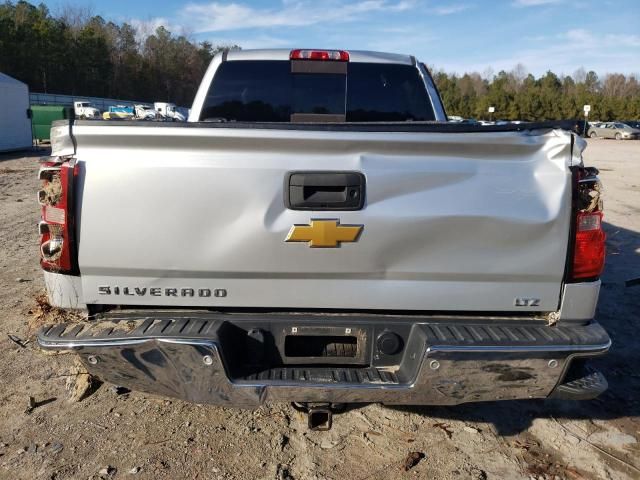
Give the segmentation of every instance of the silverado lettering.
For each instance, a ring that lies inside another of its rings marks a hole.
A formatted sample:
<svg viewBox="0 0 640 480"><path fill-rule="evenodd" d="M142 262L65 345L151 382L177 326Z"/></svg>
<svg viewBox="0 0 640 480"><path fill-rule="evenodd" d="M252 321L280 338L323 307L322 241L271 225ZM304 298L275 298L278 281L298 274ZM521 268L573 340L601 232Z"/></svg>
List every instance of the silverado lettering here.
<svg viewBox="0 0 640 480"><path fill-rule="evenodd" d="M227 296L227 289L191 288L160 288L154 287L150 288L144 287L140 287L98 286L98 293L101 295L116 295L143 296L147 295L158 296L164 296L199 297L216 297L221 298Z"/></svg>

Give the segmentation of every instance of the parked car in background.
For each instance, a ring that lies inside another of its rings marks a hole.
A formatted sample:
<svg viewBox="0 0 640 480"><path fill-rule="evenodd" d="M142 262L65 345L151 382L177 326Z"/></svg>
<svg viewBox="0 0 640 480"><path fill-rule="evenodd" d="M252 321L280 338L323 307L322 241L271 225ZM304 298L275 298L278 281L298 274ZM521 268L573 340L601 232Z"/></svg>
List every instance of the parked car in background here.
<svg viewBox="0 0 640 480"><path fill-rule="evenodd" d="M578 135L582 137L588 136L589 130L592 125L592 123L582 119L578 119L574 121L574 124L571 130Z"/></svg>
<svg viewBox="0 0 640 480"><path fill-rule="evenodd" d="M640 120L627 120L620 122L624 124L636 129L640 129Z"/></svg>
<svg viewBox="0 0 640 480"><path fill-rule="evenodd" d="M480 123L476 120L472 118L464 118L460 116L450 115L448 115L447 120L448 118L448 122L453 123L465 124L472 125L476 125Z"/></svg>
<svg viewBox="0 0 640 480"><path fill-rule="evenodd" d="M74 113L76 117L80 119L95 118L100 118L100 111L96 108L92 106L90 102L86 101L74 101Z"/></svg>
<svg viewBox="0 0 640 480"><path fill-rule="evenodd" d="M603 138L613 138L617 140L630 139L638 139L640 136L640 130L631 127L621 122L603 122L605 123L595 124L590 127L588 135L592 138L602 137Z"/></svg>

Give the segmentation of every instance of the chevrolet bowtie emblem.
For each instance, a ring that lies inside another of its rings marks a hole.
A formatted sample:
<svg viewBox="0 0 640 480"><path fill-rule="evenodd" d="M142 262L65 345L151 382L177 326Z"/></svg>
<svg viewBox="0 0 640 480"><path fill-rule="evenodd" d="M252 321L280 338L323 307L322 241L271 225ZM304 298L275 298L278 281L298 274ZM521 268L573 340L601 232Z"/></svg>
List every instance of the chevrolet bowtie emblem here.
<svg viewBox="0 0 640 480"><path fill-rule="evenodd" d="M310 247L331 248L339 247L341 242L356 242L363 228L363 225L340 225L338 220L326 220L311 220L309 225L293 225L284 242L308 242Z"/></svg>

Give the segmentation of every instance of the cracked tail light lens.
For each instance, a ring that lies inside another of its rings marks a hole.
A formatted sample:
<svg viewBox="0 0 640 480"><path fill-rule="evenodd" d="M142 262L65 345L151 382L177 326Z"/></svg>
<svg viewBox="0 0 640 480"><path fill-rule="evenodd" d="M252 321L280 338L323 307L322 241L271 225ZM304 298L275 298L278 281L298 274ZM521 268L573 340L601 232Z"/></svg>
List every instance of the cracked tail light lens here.
<svg viewBox="0 0 640 480"><path fill-rule="evenodd" d="M38 192L38 200L41 206L41 221L39 225L41 265L44 270L68 274L77 274L77 263L75 258L74 239L74 225L72 196L77 170L75 166L67 162L61 164L49 162L42 166L39 173L41 188Z"/></svg>
<svg viewBox="0 0 640 480"><path fill-rule="evenodd" d="M573 280L590 279L599 277L603 270L605 261L605 247L606 235L602 228L602 211L598 211L589 213L583 212L578 212L577 219L572 276Z"/></svg>

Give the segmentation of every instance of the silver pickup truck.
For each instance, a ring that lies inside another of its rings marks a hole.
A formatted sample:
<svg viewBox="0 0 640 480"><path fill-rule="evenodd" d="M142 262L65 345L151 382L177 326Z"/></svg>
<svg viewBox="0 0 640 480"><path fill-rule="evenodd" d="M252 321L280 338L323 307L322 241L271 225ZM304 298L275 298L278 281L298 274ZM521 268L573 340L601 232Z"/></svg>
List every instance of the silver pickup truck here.
<svg viewBox="0 0 640 480"><path fill-rule="evenodd" d="M584 141L553 123L482 126L449 123L428 69L411 56L371 52L318 50L257 50L224 52L214 58L199 88L187 123L78 121L56 123L52 130L52 155L43 160L41 171L41 261L51 304L67 308L88 308L87 322L45 326L37 336L42 349L74 349L92 374L121 386L196 402L254 408L268 401L290 401L309 409L313 426L327 425L333 407L344 403L443 404L524 398L592 398L606 389L606 380L585 361L609 350L610 338L594 318L605 251L598 171L582 164Z"/></svg>

